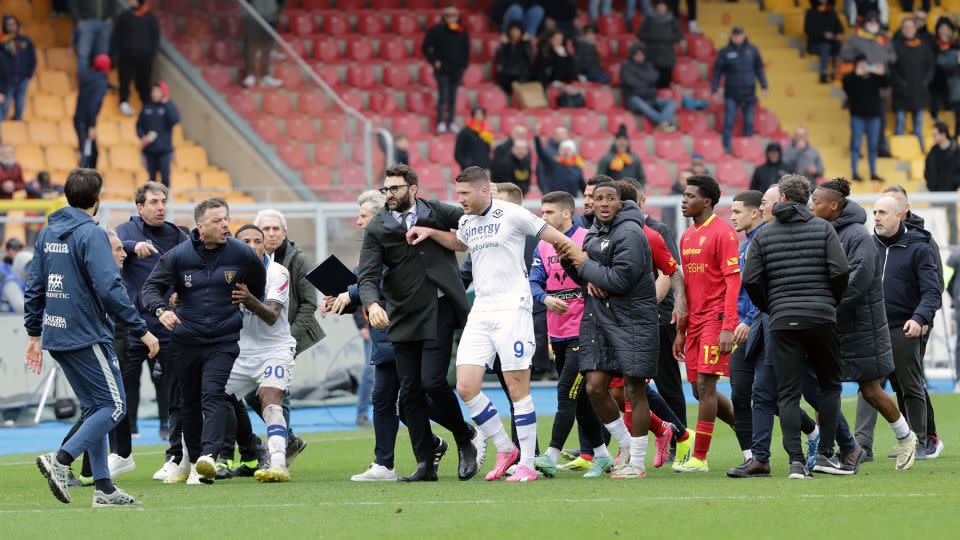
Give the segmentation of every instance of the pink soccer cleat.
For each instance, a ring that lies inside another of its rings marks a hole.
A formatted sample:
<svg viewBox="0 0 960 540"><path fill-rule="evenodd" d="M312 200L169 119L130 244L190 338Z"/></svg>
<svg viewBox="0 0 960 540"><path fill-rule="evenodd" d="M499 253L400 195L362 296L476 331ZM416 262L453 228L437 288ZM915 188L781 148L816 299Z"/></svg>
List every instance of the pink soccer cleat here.
<svg viewBox="0 0 960 540"><path fill-rule="evenodd" d="M511 452L498 452L495 467L485 476L485 480L490 481L498 479L504 476L508 467L514 463L519 458L519 451L515 446Z"/></svg>
<svg viewBox="0 0 960 540"><path fill-rule="evenodd" d="M528 482L537 480L538 476L535 470L532 470L522 465L518 465L514 474L506 479L506 482Z"/></svg>
<svg viewBox="0 0 960 540"><path fill-rule="evenodd" d="M670 444L674 434L673 428L671 424L665 422L664 425L667 428L664 432L663 436L656 436L655 439L656 453L654 459L654 467L659 468L667 462L669 456Z"/></svg>

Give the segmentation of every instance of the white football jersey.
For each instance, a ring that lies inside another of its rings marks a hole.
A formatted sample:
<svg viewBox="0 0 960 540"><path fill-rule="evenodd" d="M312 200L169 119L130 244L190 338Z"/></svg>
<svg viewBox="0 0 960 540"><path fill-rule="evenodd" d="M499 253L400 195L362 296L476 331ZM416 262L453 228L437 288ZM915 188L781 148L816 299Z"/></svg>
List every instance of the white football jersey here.
<svg viewBox="0 0 960 540"><path fill-rule="evenodd" d="M517 310L521 308L532 309L532 297L524 255L526 236L539 236L547 225L545 221L520 206L493 198L491 206L481 215L465 215L460 219L457 238L468 247L472 263L473 279L476 295L472 310L485 311Z"/></svg>
<svg viewBox="0 0 960 540"><path fill-rule="evenodd" d="M268 324L244 306L240 306L243 314L243 327L240 333L239 346L241 355L249 355L254 352L283 350L296 347L296 341L292 336L288 318L288 309L289 291L291 284L288 270L280 264L271 261L267 267L266 284L264 303L275 302L282 305L280 317L272 326Z"/></svg>

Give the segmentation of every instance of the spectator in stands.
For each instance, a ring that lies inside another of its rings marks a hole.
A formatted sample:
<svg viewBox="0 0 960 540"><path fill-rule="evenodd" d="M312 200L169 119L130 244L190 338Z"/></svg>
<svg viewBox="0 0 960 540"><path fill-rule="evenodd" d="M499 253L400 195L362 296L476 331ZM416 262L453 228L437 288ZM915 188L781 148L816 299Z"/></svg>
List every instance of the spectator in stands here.
<svg viewBox="0 0 960 540"><path fill-rule="evenodd" d="M924 177L928 191L935 192L956 192L960 186L960 148L955 140L950 137L948 125L941 121L935 121L933 131L933 144L925 160ZM956 204L945 204L948 219L950 243L954 246L957 242L957 231Z"/></svg>
<svg viewBox="0 0 960 540"><path fill-rule="evenodd" d="M512 128L510 137L502 143L495 147L491 167L491 178L493 182L510 182L518 186L525 196L529 191L531 186L531 156L528 129L521 124L517 124Z"/></svg>
<svg viewBox="0 0 960 540"><path fill-rule="evenodd" d="M621 64L620 72L621 86L625 107L634 113L644 115L656 126L660 127L664 131L674 131L676 104L673 100L657 97L657 84L660 76L656 67L647 59L645 46L641 43L635 42L630 46L628 59Z"/></svg>
<svg viewBox="0 0 960 540"><path fill-rule="evenodd" d="M787 147L784 151L784 163L788 172L805 176L813 183L824 175L825 169L819 151L810 144L806 128L797 128Z"/></svg>
<svg viewBox="0 0 960 540"><path fill-rule="evenodd" d="M243 46L246 76L243 81L243 86L249 88L254 86L259 78L261 86L269 88L283 87L283 81L271 76L270 63L274 41L268 30L244 10L244 35ZM276 27L279 21L281 6L276 0L259 0L251 4L254 10L271 26Z"/></svg>
<svg viewBox="0 0 960 540"><path fill-rule="evenodd" d="M5 265L9 266L13 264L15 256L23 250L24 246L23 242L19 238L13 237L6 242L5 249L5 254L2 262L0 265Z"/></svg>
<svg viewBox="0 0 960 540"><path fill-rule="evenodd" d="M887 0L845 0L845 4L847 12L848 20L850 26L856 26L862 24L869 16L872 13L876 14L878 22L887 28L889 19L889 8Z"/></svg>
<svg viewBox="0 0 960 540"><path fill-rule="evenodd" d="M564 126L556 126L552 136L543 147L543 152L552 157L556 157L559 150L560 143L570 138L569 130ZM547 173L543 168L543 163L537 162L536 171L539 183L541 178L545 178ZM539 132L535 130L534 135L536 139ZM545 193L550 191L540 190Z"/></svg>
<svg viewBox="0 0 960 540"><path fill-rule="evenodd" d="M74 119L74 125L78 138L79 148L81 156L80 167L89 168L96 168L98 157L96 125L101 105L108 88L108 77L111 67L110 57L105 54L95 56L89 69L85 69L78 73L79 84Z"/></svg>
<svg viewBox="0 0 960 540"><path fill-rule="evenodd" d="M724 113L723 144L729 154L731 150L731 142L735 119L738 109L743 111L743 134L748 137L753 135L753 127L756 102L756 82L759 82L765 96L767 88L767 82L760 53L758 49L748 41L745 31L742 27L734 26L731 33L730 43L717 53L711 87L711 91L718 96L720 78L724 78Z"/></svg>
<svg viewBox="0 0 960 540"><path fill-rule="evenodd" d="M704 156L698 153L694 153L691 157L692 161L689 169L690 175L711 175L707 168ZM685 180L682 187L676 194L682 194L686 187Z"/></svg>
<svg viewBox="0 0 960 540"><path fill-rule="evenodd" d="M696 21L697 21L697 0L686 0L688 27L688 32L692 34L697 34L701 33ZM670 0L668 5L676 18L680 19L679 0ZM642 0L644 8L644 13L645 15L649 14L650 9L648 0Z"/></svg>
<svg viewBox="0 0 960 540"><path fill-rule="evenodd" d="M501 37L501 42L495 54L497 83L508 96L512 94L512 86L514 82L527 82L531 80L531 70L534 58L533 48L529 38L524 34L521 24L517 21L512 21L505 35Z"/></svg>
<svg viewBox="0 0 960 540"><path fill-rule="evenodd" d="M860 148L863 135L867 136L868 158L871 180L882 181L876 171L876 160L878 155L882 124L881 118L884 113L881 91L887 84L886 67L882 64L871 64L865 55L860 54L856 59L854 71L844 76L843 85L850 113L851 139L851 157L852 179L859 182L863 179L856 170L861 152Z"/></svg>
<svg viewBox="0 0 960 540"><path fill-rule="evenodd" d="M590 0L589 7L589 13L591 21L596 24L601 16L606 17L612 15L612 0ZM632 32L632 24L635 16L636 8L636 0L625 0L625 11L626 27L628 32ZM650 0L642 0L645 4Z"/></svg>
<svg viewBox="0 0 960 540"><path fill-rule="evenodd" d="M905 132L907 111L911 113L914 134L918 137L921 149L925 148L923 132L923 117L925 110L929 105L929 86L933 78L935 69L935 61L932 50L917 36L917 26L914 18L908 17L903 21L899 35L894 38L893 43L896 60L890 72L890 82L893 92L893 105L896 120L895 135L901 135Z"/></svg>
<svg viewBox="0 0 960 540"><path fill-rule="evenodd" d="M934 51L936 63L936 68L933 80L930 87L931 95L931 115L935 120L941 110L953 110L955 115L955 125L960 126L960 48L957 43L956 28L950 17L943 16L938 19L936 26L936 38L934 42Z"/></svg>
<svg viewBox="0 0 960 540"><path fill-rule="evenodd" d="M836 72L836 58L840 51L842 44L843 26L835 10L835 0L813 0L810 7L805 14L804 29L807 40L807 52L820 56L820 83L824 84L833 78L830 69Z"/></svg>
<svg viewBox="0 0 960 540"><path fill-rule="evenodd" d="M490 168L490 161L491 147L494 137L486 122L486 110L481 107L474 107L471 112L471 118L466 124L466 129L461 130L457 135L455 145L455 159L462 169L472 166L478 166L486 169Z"/></svg>
<svg viewBox="0 0 960 540"><path fill-rule="evenodd" d="M29 199L49 199L56 198L63 194L64 186L60 184L52 184L50 174L46 171L40 171L35 179L25 185L25 189Z"/></svg>
<svg viewBox="0 0 960 540"><path fill-rule="evenodd" d="M545 14L542 1L532 0L496 0L491 8L491 17L494 23L500 26L501 34L507 34L511 25L517 23L521 25L524 40L528 40L537 35L539 28L544 20Z"/></svg>
<svg viewBox="0 0 960 540"><path fill-rule="evenodd" d="M534 138L538 158L538 180L540 191L544 193L555 191L565 191L575 197L584 190L585 186L583 174L583 159L578 155L576 143L571 139L566 139L559 144L557 155L552 155L545 150L539 137ZM539 132L539 128L534 130ZM543 174L539 174L542 169Z"/></svg>
<svg viewBox="0 0 960 540"><path fill-rule="evenodd" d="M688 169L680 170L676 180L671 187L670 196L682 196L686 188L688 178L700 174ZM664 207L662 211L662 221L672 229L675 234L677 233L677 220L679 204ZM704 167L704 174L708 174Z"/></svg>
<svg viewBox="0 0 960 540"><path fill-rule="evenodd" d="M75 24L75 49L77 56L78 75L90 68L92 59L97 56L109 54L112 30L111 22L116 12L116 0L69 0L69 10Z"/></svg>
<svg viewBox="0 0 960 540"><path fill-rule="evenodd" d="M660 74L656 88L668 88L671 82L673 69L677 62L676 49L676 44L683 40L683 36L679 21L668 8L666 0L656 0L654 9L644 19L638 31L637 36L646 46L649 58Z"/></svg>
<svg viewBox="0 0 960 540"><path fill-rule="evenodd" d="M641 185L645 185L645 176L640 158L632 152L626 126L621 124L618 128L615 138L610 150L600 161L597 167L597 174L606 175L616 180L627 178L636 179Z"/></svg>
<svg viewBox="0 0 960 540"><path fill-rule="evenodd" d="M608 84L610 79L603 67L601 59L596 46L597 31L596 26L591 24L584 27L583 33L575 42L574 63L576 67L578 75L581 81L593 82L603 84Z"/></svg>
<svg viewBox="0 0 960 540"><path fill-rule="evenodd" d="M9 264L5 260L0 266L0 313L24 313L24 300L25 282L28 271L29 264L32 260L32 252L18 251ZM16 239L12 239L8 243L15 241L20 242Z"/></svg>
<svg viewBox="0 0 960 540"><path fill-rule="evenodd" d="M147 0L129 0L129 8L117 17L113 34L113 50L116 56L119 79L119 96L121 113L126 116L132 116L135 112L129 101L131 80L133 81L142 105L150 102L152 70L154 59L159 49L160 31L158 20L151 10Z"/></svg>
<svg viewBox="0 0 960 540"><path fill-rule="evenodd" d="M577 4L577 0L551 0L548 2L543 2L545 11L546 20L548 26L559 30L564 34L567 39L574 39L578 33L575 23L578 8Z"/></svg>
<svg viewBox="0 0 960 540"><path fill-rule="evenodd" d="M896 58L894 50L887 36L882 30L879 13L875 12L869 12L864 19L862 26L851 35L841 49L839 56L845 62L856 62L857 56L864 55L871 69L875 66L883 66L885 73L889 71ZM885 132L886 114L880 114L880 138L878 144L878 155L882 157L889 157L889 147ZM889 89L882 89L880 109L886 112L889 108Z"/></svg>
<svg viewBox="0 0 960 540"><path fill-rule="evenodd" d="M7 71L7 90L4 91L5 97L0 104L0 121L7 120L11 102L15 102L13 120L20 121L22 119L28 85L30 80L34 75L37 63L34 42L28 37L20 34L20 20L10 13L3 16L3 35L0 39L0 54L9 55L8 59L0 60L0 66Z"/></svg>
<svg viewBox="0 0 960 540"><path fill-rule="evenodd" d="M394 156L393 163L400 163L409 164L409 139L405 133L396 133L394 136Z"/></svg>
<svg viewBox="0 0 960 540"><path fill-rule="evenodd" d="M927 12L923 10L917 10L913 12L913 17L916 22L917 30L917 37L922 40L925 46L932 50L935 50L936 38L929 30L927 27Z"/></svg>
<svg viewBox="0 0 960 540"><path fill-rule="evenodd" d="M545 87L555 82L572 82L577 80L577 70L573 58L568 51L566 45L566 38L560 30L551 30L540 38L534 72L537 80Z"/></svg>
<svg viewBox="0 0 960 540"><path fill-rule="evenodd" d="M773 185L778 183L781 178L788 173L788 171L782 159L783 152L780 143L774 142L769 142L766 148L766 159L765 163L757 167L754 171L749 189L758 191L763 193Z"/></svg>
<svg viewBox="0 0 960 540"><path fill-rule="evenodd" d="M469 64L470 48L470 36L460 22L459 8L451 4L443 9L443 21L428 30L421 47L422 53L433 68L438 90L437 107L437 134L443 134L449 131L456 133L459 129L454 122L457 92L461 83L463 75Z"/></svg>
<svg viewBox="0 0 960 540"><path fill-rule="evenodd" d="M148 181L158 181L157 175L164 186L170 187L170 167L173 155L172 131L174 127L180 120L178 109L170 100L168 85L163 81L158 81L152 88L149 97L150 101L144 105L137 121L136 128L137 135L140 140L143 156L148 175Z"/></svg>
<svg viewBox="0 0 960 540"><path fill-rule="evenodd" d="M25 183L23 178L21 166L16 159L13 147L7 144L0 145L0 199L7 200L12 199L15 192L25 189Z"/></svg>

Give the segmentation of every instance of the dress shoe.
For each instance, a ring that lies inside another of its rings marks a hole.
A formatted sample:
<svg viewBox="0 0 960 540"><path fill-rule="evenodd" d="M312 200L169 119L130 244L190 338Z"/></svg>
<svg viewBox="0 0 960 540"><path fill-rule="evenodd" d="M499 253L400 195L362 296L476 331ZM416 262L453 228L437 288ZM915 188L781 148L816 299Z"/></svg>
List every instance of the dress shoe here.
<svg viewBox="0 0 960 540"><path fill-rule="evenodd" d="M416 470L411 475L399 478L397 482L434 482L438 480L436 472L432 462L419 462Z"/></svg>
<svg viewBox="0 0 960 540"><path fill-rule="evenodd" d="M770 467L768 463L761 462L754 458L750 458L740 466L731 469L727 472L727 476L733 478L745 478L766 477L770 477Z"/></svg>
<svg viewBox="0 0 960 540"><path fill-rule="evenodd" d="M458 468L458 476L459 480L464 481L470 480L479 472L478 459L478 452L473 440L476 436L477 431L475 427L473 432L471 432L470 437L457 443L459 463Z"/></svg>

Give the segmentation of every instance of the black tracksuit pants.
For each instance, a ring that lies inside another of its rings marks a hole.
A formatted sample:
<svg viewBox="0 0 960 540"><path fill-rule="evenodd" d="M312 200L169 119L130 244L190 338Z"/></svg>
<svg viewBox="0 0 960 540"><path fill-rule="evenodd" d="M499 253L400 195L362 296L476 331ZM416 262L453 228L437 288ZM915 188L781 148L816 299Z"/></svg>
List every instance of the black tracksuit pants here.
<svg viewBox="0 0 960 540"><path fill-rule="evenodd" d="M226 412L225 387L234 363L239 353L239 347L236 341L207 345L185 345L173 342L171 346L170 358L178 373L182 402L182 419L184 435L191 464L195 462L201 455L210 455L216 460L223 445Z"/></svg>

